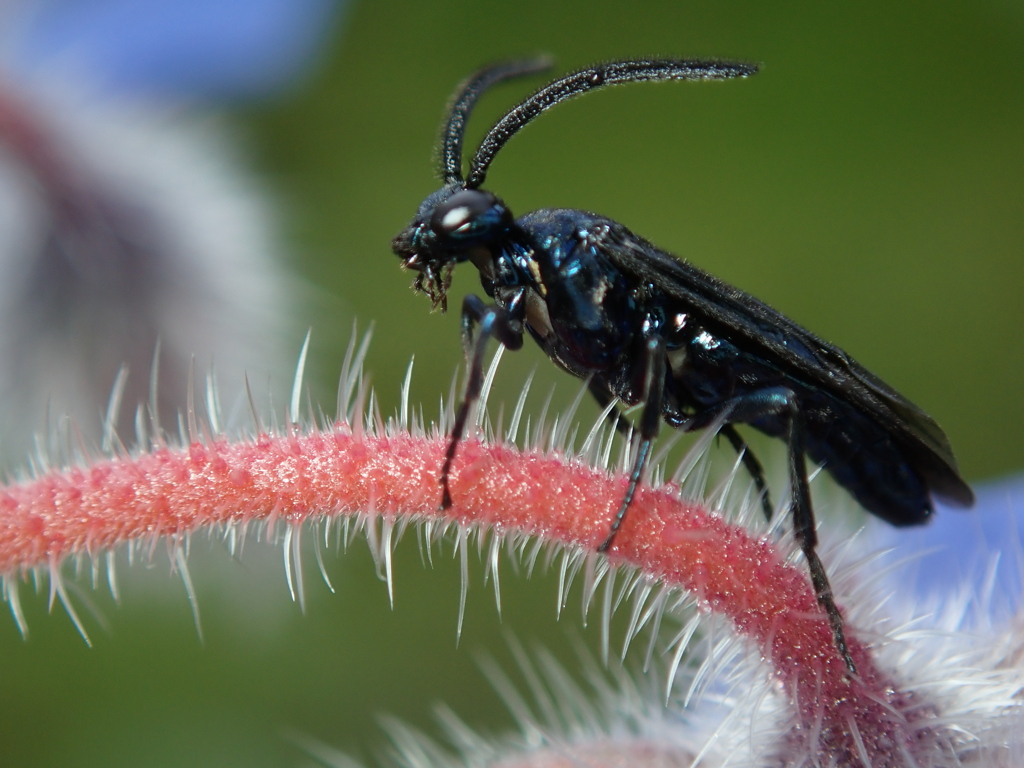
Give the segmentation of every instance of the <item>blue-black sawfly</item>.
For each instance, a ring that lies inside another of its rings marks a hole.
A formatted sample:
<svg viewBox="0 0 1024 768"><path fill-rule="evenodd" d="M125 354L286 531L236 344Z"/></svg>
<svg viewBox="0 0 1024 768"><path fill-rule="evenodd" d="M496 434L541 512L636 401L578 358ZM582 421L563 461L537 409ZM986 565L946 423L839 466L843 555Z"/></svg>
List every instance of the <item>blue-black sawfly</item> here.
<svg viewBox="0 0 1024 768"><path fill-rule="evenodd" d="M527 332L559 367L585 380L600 405L640 406L637 451L625 497L599 550L610 549L644 473L661 421L686 432L716 426L736 449L759 490L766 515L773 513L763 468L733 425L740 422L787 442L793 530L806 558L817 599L827 613L839 654L852 674L855 670L838 608L816 548L817 539L804 459L819 463L868 511L897 526L923 524L933 512L932 495L966 507L973 503L973 492L961 477L946 435L928 415L842 352L755 298L659 248L609 218L575 209L540 209L516 219L498 197L481 188L491 162L507 141L542 112L573 96L614 84L675 80L715 80L753 76L757 66L731 62L688 60L619 61L595 65L552 81L507 112L485 135L463 178L462 147L466 122L480 96L497 83L547 70L547 58L496 63L473 74L456 90L442 128L439 166L444 185L424 200L411 224L393 240L393 250L416 275L413 285L443 311L454 265L468 260L477 268L490 304L471 294L462 303L462 334L469 362L465 395L457 412L441 474L444 507L452 505L448 477L471 408L481 394L485 350L492 337L511 350L519 349ZM629 422L615 409L610 416L621 431L629 430Z"/></svg>

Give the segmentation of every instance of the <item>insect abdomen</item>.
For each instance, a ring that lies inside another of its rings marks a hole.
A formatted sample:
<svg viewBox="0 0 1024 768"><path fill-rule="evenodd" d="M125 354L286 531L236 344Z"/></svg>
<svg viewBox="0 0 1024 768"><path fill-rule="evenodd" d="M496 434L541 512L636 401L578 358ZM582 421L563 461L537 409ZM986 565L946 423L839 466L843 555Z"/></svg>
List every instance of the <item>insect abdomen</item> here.
<svg viewBox="0 0 1024 768"><path fill-rule="evenodd" d="M694 326L690 328L685 360L679 368L673 368L665 405L690 402L697 410L712 410L734 398L740 398L775 389L789 389L798 402L806 433L807 454L811 460L820 464L869 512L896 526L918 525L926 521L932 510L928 484L913 463L913 457L894 437L890 430L871 415L818 387L808 385L766 363L761 357L744 351L729 341ZM772 437L785 438L788 428L787 413L760 416L749 422L751 426ZM669 424L680 420L668 417Z"/></svg>
<svg viewBox="0 0 1024 768"><path fill-rule="evenodd" d="M803 412L807 429L807 451L811 460L819 463L868 511L895 526L920 525L928 519L933 509L927 484L914 467L906 452L894 439L889 431L874 419L855 408L821 392L805 392L803 396Z"/></svg>

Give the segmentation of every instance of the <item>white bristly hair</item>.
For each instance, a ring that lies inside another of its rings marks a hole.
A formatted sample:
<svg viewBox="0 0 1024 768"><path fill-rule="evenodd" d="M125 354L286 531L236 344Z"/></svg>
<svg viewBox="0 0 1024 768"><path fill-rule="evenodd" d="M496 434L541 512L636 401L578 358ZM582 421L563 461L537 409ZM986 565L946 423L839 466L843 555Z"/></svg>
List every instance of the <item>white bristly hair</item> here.
<svg viewBox="0 0 1024 768"><path fill-rule="evenodd" d="M394 551L410 527L426 565L450 553L458 562L460 580L456 634L461 634L471 579L489 581L500 613L503 566L528 576L540 568L557 574L557 612L564 612L578 596L583 621L598 621L600 662L580 651L586 682L578 683L542 649L529 654L513 641L519 684L485 657L480 664L519 725L517 735L497 739L481 736L448 709L437 712L448 747L393 719L384 722L393 744L392 759L400 768L438 768L442 766L552 768L573 765L660 768L667 766L774 766L789 725L784 697L749 643L737 637L723 619L698 611L692 598L628 568L616 568L596 552L477 525L381 516L371 505L353 518L323 517L301 525L273 520L224 524L206 534L222 541L233 558L249 535L281 546L286 584L293 600L305 606L304 555L312 548L319 572L333 592L324 565L324 551L363 538L394 605ZM919 692L940 709L933 720L957 735L939 766L1014 766L1024 762L1024 642L1020 621L965 630L967 609L987 597L964 593L941 605L923 607L906 601L871 559L855 552L856 536L833 538L838 521L831 520L822 558L835 565L831 579L857 633L870 638L883 668L897 671L907 690ZM362 372L371 334L353 335L341 369L335 419L317 418L302 385L310 338L303 344L284 418L288 433L344 423L355 433L433 435L447 433L454 417L450 399L441 403L439 420L430 424L410 401L412 362L401 385L401 401L394 415L384 419ZM612 470L631 466L633 448L616 433L605 412L577 434L574 413L585 392L585 384L566 414L523 421L529 378L506 426L489 416L486 401L501 355L496 355L488 370L475 423L482 438L549 453ZM114 426L123 388L120 377L110 397L99 451L86 450L64 426L42 440L25 477L56 467L87 464L98 455L120 455L224 434L217 378L206 376L204 398L190 390L179 436L167 435L150 413L137 416L136 445L128 448ZM715 430L707 430L669 472L661 466L650 477L671 477L686 494L729 513L739 522L776 541L783 552L796 553L780 501L771 525L763 520L757 493L738 460L712 485L708 457ZM49 602L60 601L84 638L87 632L72 603L63 563L51 563L32 574L37 583L49 583ZM72 572L92 571L94 585L105 577L111 594L118 595L115 555L105 552L72 557ZM189 535L162 542L187 592L198 628L199 609L188 567ZM315 740L296 735L303 748L329 766L353 768L351 759ZM2 592L22 633L28 632L17 592L21 576L5 575ZM129 563L152 557L158 541L143 538L124 545ZM250 393L252 425L242 439L278 422L271 412L260 411ZM813 765L818 758L808 754L785 765ZM620 458L612 459L613 444L620 445ZM611 638L621 624L621 640Z"/></svg>

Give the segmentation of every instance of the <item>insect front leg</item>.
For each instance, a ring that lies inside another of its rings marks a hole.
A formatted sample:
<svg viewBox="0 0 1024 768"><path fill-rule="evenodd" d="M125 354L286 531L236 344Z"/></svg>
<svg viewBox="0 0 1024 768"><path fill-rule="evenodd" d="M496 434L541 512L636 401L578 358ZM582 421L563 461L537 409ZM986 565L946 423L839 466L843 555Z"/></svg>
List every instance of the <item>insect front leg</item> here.
<svg viewBox="0 0 1024 768"><path fill-rule="evenodd" d="M522 318L524 302L522 294L518 293L509 300L507 309L494 305L487 305L478 296L468 295L464 298L461 317L462 339L468 366L466 388L455 417L455 422L450 435L440 479L443 491L441 509L448 509L452 504L449 483L450 470L459 444L464 434L469 414L480 397L484 376L483 362L488 342L493 336L507 348L514 351L522 348L524 331ZM474 340L474 325L479 326Z"/></svg>
<svg viewBox="0 0 1024 768"><path fill-rule="evenodd" d="M697 414L684 429L691 431L709 426L726 413L731 422L749 423L774 416L784 417L787 425L786 435L789 457L789 477L792 497L791 510L795 537L805 557L818 603L826 613L837 649L850 674L856 674L856 668L846 640L842 616L838 608L824 567L817 553L817 536L806 469L805 428L796 393L786 387L773 387L731 399Z"/></svg>
<svg viewBox="0 0 1024 768"><path fill-rule="evenodd" d="M664 343L658 335L646 339L644 349L644 374L642 395L644 404L640 419L640 439L625 495L611 526L608 536L598 548L598 552L607 552L612 545L634 497L650 458L653 442L659 432L666 365ZM619 419L625 420L618 414Z"/></svg>

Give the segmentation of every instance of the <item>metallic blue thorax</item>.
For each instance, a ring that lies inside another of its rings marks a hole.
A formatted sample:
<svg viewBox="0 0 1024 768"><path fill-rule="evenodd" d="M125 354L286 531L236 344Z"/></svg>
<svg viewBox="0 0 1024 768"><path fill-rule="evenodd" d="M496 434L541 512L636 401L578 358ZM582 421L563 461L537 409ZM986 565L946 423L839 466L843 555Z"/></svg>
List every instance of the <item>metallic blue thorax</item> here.
<svg viewBox="0 0 1024 768"><path fill-rule="evenodd" d="M642 285L618 269L591 239L591 232L606 220L580 211L561 209L549 209L530 213L517 220L515 230L494 256L496 271L493 282L482 275L483 288L500 304L515 290L526 289L526 327L547 353L568 370L579 376L612 376L626 359L637 359L631 354L646 319Z"/></svg>

